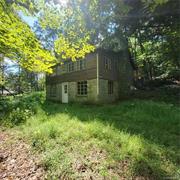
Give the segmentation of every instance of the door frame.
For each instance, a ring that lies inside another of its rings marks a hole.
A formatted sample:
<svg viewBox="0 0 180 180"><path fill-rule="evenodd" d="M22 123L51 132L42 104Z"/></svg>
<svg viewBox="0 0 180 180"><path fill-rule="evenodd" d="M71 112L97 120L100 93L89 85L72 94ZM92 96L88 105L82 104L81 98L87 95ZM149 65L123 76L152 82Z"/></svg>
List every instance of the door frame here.
<svg viewBox="0 0 180 180"><path fill-rule="evenodd" d="M68 103L69 98L68 95L68 82L64 82L63 84L62 82L62 103ZM66 88L66 89L65 90L65 88Z"/></svg>

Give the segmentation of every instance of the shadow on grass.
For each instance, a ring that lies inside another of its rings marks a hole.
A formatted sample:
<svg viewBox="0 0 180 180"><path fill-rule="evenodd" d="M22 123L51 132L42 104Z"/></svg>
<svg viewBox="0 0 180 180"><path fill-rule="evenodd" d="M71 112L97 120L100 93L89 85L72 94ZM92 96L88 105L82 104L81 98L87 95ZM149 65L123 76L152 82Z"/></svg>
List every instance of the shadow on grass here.
<svg viewBox="0 0 180 180"><path fill-rule="evenodd" d="M64 104L48 102L44 102L44 97L35 94L23 98L16 103L12 103L12 106L9 106L10 110L17 106L23 109L29 108L33 112L37 111L37 107L39 106L47 113L50 118L57 115L66 114L73 119L75 118L82 122L86 123L93 122L99 122L105 125L110 126L117 130L121 132L129 133L131 136L135 135L139 136L148 141L152 145L145 147L147 144L143 144L142 148L144 149L143 159L134 159L133 167L135 175L139 175L145 177L147 176L154 177L161 173L161 177L167 177L170 175L161 168L161 163L165 163L169 160L175 164L178 164L180 161L178 158L178 153L180 145L179 139L180 137L179 129L180 129L180 112L177 104L174 100L178 101L177 94L172 95L167 93L163 91L158 94L151 92L146 95L146 100L143 99L144 95L141 92L134 97L139 98L139 94L143 97L139 99L131 99L126 101L122 101L115 104L105 105L94 105L76 104ZM168 152L158 152L158 149L153 148L153 144L163 147ZM102 138L109 141L111 139L106 138L106 136L102 135ZM115 144L109 148L115 148L116 144ZM99 128L98 131L102 131ZM17 113L14 114L17 116ZM21 115L24 117L24 114ZM135 142L131 142L132 144Z"/></svg>
<svg viewBox="0 0 180 180"><path fill-rule="evenodd" d="M178 106L161 102L157 102L150 100L130 100L128 101L120 102L116 104L108 105L94 105L74 104L70 104L66 105L57 103L46 102L43 106L43 108L50 116L54 116L61 113L66 114L71 118L76 118L82 122L86 122L99 121L105 125L109 125L120 131L126 132L132 135L139 135L149 142L155 144L168 150L164 155L159 154L147 148L151 148L151 146L147 147L143 147L147 150L148 154L144 156L146 156L148 160L136 159L133 167L138 176L141 175L144 177L151 177L158 178L155 176L162 177L167 177L171 176L161 169L163 163L162 156L167 158L176 164L178 164L180 161L178 154L179 148L180 146L179 141L180 135L179 131L180 127L180 115ZM159 164L153 168L149 163L150 159L154 160Z"/></svg>
<svg viewBox="0 0 180 180"><path fill-rule="evenodd" d="M171 103L175 101L175 96L166 97L165 101L162 102L164 98L161 93L160 98L156 98L156 94L152 93L146 100L138 99L123 101L116 104L106 105L96 105L74 104L68 104L68 105L57 103L48 102L44 102L44 98L39 98L39 96L34 95L29 96L23 100L18 101L18 107L21 107L23 109L29 108L33 112L37 110L37 105L41 107L48 115L48 117L52 117L57 115L66 114L72 119L76 118L83 123L97 121L107 126L111 126L120 132L126 132L133 136L134 135L142 137L150 143L146 148L146 143L142 143L144 151L144 159L134 159L134 172L141 176L146 177L146 176L155 177L159 174L163 177L170 176L161 167L163 163L168 163L168 159L175 164L178 164L180 161L178 158L178 151L180 146L179 141L180 135L179 131L180 127L180 113L177 103ZM165 147L165 151L159 153L157 146ZM15 102L12 106L9 106L10 110L17 106ZM110 148L116 148L116 140ZM111 135L107 142L108 147L111 140ZM173 101L167 101L170 97ZM102 136L106 141L106 136ZM165 97L169 95L164 93ZM131 152L135 150L131 148ZM151 101L151 97L154 97ZM99 128L98 131L102 131ZM166 149L168 152L166 155ZM135 142L133 140L132 144ZM140 146L138 143L136 145ZM155 144L155 147L152 145ZM54 136L52 133L52 137Z"/></svg>
<svg viewBox="0 0 180 180"><path fill-rule="evenodd" d="M128 101L120 102L116 104L108 105L96 105L74 104L68 104L68 105L56 103L47 102L43 105L43 109L47 112L49 116L54 116L61 113L66 114L71 118L76 118L82 122L86 122L99 121L105 125L112 126L119 131L127 132L132 135L139 135L149 142L165 148L167 150L167 154L163 155L165 157L176 164L178 164L180 161L178 154L179 149L180 145L179 138L180 140L180 115L178 106L176 105L150 100L130 100ZM150 154L145 155L149 160L136 160L133 167L138 176L141 175L144 177L151 177L158 178L155 176L162 177L167 177L171 176L161 169L162 163L163 163L161 155L154 151L149 149L146 151ZM152 167L149 163L150 159L157 161L158 165L156 167ZM152 147L143 147L146 149Z"/></svg>
<svg viewBox="0 0 180 180"><path fill-rule="evenodd" d="M62 104L47 102L43 105L43 109L50 115L54 115L58 113L64 113L68 114L71 118L75 117L81 121L86 122L97 120L105 124L110 125L121 131L125 131L131 134L140 135L148 140L160 145L166 146L166 147L174 149L178 149L180 144L179 145L180 132L179 134L180 124L180 115L178 107L172 104L160 103L149 100L130 100L132 101L121 102L117 104L111 105L94 105L72 104L66 105Z"/></svg>

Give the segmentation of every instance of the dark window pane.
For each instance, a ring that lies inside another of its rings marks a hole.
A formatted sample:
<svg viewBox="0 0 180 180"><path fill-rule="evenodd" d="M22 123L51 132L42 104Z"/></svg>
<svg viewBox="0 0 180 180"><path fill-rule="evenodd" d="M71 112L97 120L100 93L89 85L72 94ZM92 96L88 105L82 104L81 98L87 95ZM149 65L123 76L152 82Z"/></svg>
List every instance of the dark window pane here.
<svg viewBox="0 0 180 180"><path fill-rule="evenodd" d="M80 81L82 82L78 82L77 85L77 94L82 95L87 95L87 81Z"/></svg>
<svg viewBox="0 0 180 180"><path fill-rule="evenodd" d="M113 94L113 81L108 81L108 94Z"/></svg>

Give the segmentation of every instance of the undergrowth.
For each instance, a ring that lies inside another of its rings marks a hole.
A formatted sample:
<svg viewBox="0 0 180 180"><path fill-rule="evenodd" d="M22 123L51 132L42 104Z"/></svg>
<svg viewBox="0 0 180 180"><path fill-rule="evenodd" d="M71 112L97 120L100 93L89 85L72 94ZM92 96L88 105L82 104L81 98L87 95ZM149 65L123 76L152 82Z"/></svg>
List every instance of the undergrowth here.
<svg viewBox="0 0 180 180"><path fill-rule="evenodd" d="M94 105L72 104L66 105L55 103L45 102L41 94L41 98L31 101L26 96L28 104L18 107L21 109L28 109L32 114L17 126L13 127L20 132L32 146L32 150L39 153L42 159L41 164L46 169L49 179L68 179L66 178L77 179L90 178L97 179L119 179L124 178L128 179L137 177L147 179L155 179L178 178L180 173L179 168L180 157L179 144L180 115L178 106L171 103L157 102L150 100L130 100L111 105L104 105L98 106ZM36 106L36 111L32 110ZM31 108L31 102L33 107Z"/></svg>

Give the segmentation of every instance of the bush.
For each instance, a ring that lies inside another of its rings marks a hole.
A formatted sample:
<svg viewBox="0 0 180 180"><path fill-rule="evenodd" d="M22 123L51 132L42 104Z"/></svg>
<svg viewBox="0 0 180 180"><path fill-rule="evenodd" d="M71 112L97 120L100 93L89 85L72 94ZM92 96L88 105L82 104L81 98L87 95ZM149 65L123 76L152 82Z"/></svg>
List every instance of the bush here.
<svg viewBox="0 0 180 180"><path fill-rule="evenodd" d="M8 118L8 122L12 125L18 125L25 122L32 114L32 113L31 111L27 109L23 110L19 108L14 109L12 112L11 111Z"/></svg>
<svg viewBox="0 0 180 180"><path fill-rule="evenodd" d="M21 96L18 96L13 99L7 98L0 100L0 120L1 124L6 125L19 125L19 124L24 122L32 115L37 113L37 111L42 104L43 104L45 97L44 93L40 92L35 92L37 93L25 94Z"/></svg>
<svg viewBox="0 0 180 180"><path fill-rule="evenodd" d="M145 83L146 88L147 87L156 88L166 85L170 85L174 84L174 82L170 80L164 79L153 79L155 80L150 80Z"/></svg>
<svg viewBox="0 0 180 180"><path fill-rule="evenodd" d="M168 73L168 78L178 80L179 82L180 78L180 70L176 69L173 70Z"/></svg>
<svg viewBox="0 0 180 180"><path fill-rule="evenodd" d="M13 104L12 99L0 99L0 112L2 113L6 113L11 110L13 109Z"/></svg>

